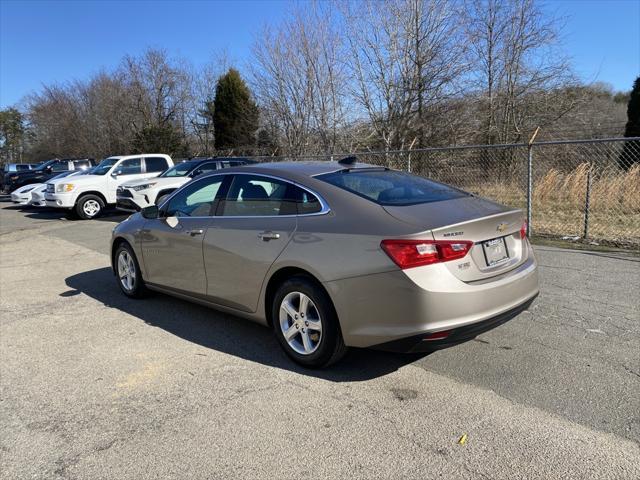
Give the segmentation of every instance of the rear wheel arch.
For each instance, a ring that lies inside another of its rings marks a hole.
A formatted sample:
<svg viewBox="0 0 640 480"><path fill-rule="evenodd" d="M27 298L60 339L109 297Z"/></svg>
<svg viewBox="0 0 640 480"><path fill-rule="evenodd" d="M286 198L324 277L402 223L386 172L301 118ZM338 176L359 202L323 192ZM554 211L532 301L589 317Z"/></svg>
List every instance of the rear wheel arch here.
<svg viewBox="0 0 640 480"><path fill-rule="evenodd" d="M318 278L308 271L298 267L289 266L280 268L271 275L266 286L264 298L264 305L265 317L269 326L273 326L273 321L271 313L271 305L274 297L280 285L287 280L296 276L301 276L310 280L324 292L331 303L335 312L335 306L330 294L318 279Z"/></svg>

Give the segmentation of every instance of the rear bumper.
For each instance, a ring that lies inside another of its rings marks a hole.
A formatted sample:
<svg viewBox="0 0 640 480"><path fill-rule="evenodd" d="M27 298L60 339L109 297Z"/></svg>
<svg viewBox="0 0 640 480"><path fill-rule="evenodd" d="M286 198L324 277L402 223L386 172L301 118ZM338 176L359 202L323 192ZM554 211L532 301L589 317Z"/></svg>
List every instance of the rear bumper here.
<svg viewBox="0 0 640 480"><path fill-rule="evenodd" d="M412 338L422 338L431 333L456 330L458 338L465 332L473 332L474 326L486 322L491 326L495 319L508 317L536 297L539 292L537 266L530 246L528 246L528 254L524 263L504 274L484 282L464 282L455 277L444 264L435 264L424 267L419 267L412 272L399 270L333 281L324 283L337 311L345 345L357 347L372 347Z"/></svg>
<svg viewBox="0 0 640 480"><path fill-rule="evenodd" d="M470 340L507 322L529 308L529 307L538 295L537 294L532 298L514 308L489 319L469 325L450 330L447 337L439 340L433 340L425 339L426 335L422 334L376 345L372 346L373 349L395 352L410 353L424 353L446 348L460 344Z"/></svg>

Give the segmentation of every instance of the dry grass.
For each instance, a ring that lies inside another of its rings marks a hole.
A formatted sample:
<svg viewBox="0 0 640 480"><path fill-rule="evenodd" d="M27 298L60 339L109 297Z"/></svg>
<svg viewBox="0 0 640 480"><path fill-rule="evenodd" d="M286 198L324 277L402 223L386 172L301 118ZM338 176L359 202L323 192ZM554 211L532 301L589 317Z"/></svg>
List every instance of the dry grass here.
<svg viewBox="0 0 640 480"><path fill-rule="evenodd" d="M589 216L589 237L595 240L639 248L640 244L640 165L636 165L626 173L620 172L617 168L603 171L591 170L591 186ZM590 167L589 163L583 163L569 173L564 173L556 169L550 169L540 178L534 180L533 201L533 227L535 233L556 236L579 236L583 234L586 189ZM523 182L515 181L500 183L480 183L461 187L477 194L514 207L526 208L526 192Z"/></svg>
<svg viewBox="0 0 640 480"><path fill-rule="evenodd" d="M616 171L599 172L591 169L592 179L591 184L590 207L591 211L598 211L611 210L613 214L640 213L640 165L636 165L626 173ZM533 194L533 203L541 206L551 203L558 205L584 208L585 202L586 189L590 167L588 163L582 163L571 173L563 174L555 169L551 169L540 179L535 182Z"/></svg>

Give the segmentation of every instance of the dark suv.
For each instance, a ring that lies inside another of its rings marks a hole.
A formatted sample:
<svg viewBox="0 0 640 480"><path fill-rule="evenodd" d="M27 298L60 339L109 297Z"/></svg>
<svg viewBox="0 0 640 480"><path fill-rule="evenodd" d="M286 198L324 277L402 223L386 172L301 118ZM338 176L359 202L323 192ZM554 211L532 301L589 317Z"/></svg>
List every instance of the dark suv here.
<svg viewBox="0 0 640 480"><path fill-rule="evenodd" d="M10 172L6 174L3 183L5 188L9 193L25 185L35 183L44 183L51 178L63 172L78 170L85 170L93 166L93 160L84 158L86 159L54 159L45 162L33 170L29 170L16 172Z"/></svg>

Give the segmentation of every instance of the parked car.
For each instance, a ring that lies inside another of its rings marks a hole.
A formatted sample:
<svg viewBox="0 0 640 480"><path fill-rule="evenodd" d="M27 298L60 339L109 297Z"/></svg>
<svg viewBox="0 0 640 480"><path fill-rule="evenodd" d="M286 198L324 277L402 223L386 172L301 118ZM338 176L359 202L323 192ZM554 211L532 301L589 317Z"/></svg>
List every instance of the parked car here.
<svg viewBox="0 0 640 480"><path fill-rule="evenodd" d="M112 267L123 294L138 298L151 289L210 306L271 326L287 355L300 364L317 368L339 360L349 346L413 352L427 351L459 343L504 322L526 309L538 293L537 265L527 237L522 212L440 183L406 173L347 161L337 162L289 162L251 165L202 176L184 185L158 206L149 206L118 225L113 231L111 247Z"/></svg>
<svg viewBox="0 0 640 480"><path fill-rule="evenodd" d="M5 176L5 187L9 192L26 185L36 183L46 183L48 180L62 172L87 169L93 166L91 159L74 159L64 160L54 159L44 163L37 168L33 170L18 172L13 173Z"/></svg>
<svg viewBox="0 0 640 480"><path fill-rule="evenodd" d="M47 206L67 209L73 212L83 219L90 219L99 216L107 206L114 206L116 202L116 193L117 187L127 182L138 180L144 180L155 177L173 165L172 157L162 154L141 154L139 155L115 156L106 158L88 175L76 178L70 182L63 179L47 182L45 197Z"/></svg>
<svg viewBox="0 0 640 480"><path fill-rule="evenodd" d="M15 190L11 193L11 198L12 202L22 206L30 206L43 207L47 205L44 197L46 188L46 183L37 183L23 186ZM62 178L85 174L91 172L91 168L87 170L77 170L62 172L49 180L54 180Z"/></svg>
<svg viewBox="0 0 640 480"><path fill-rule="evenodd" d="M11 193L11 200L14 204L22 206L43 206L34 203L33 194L34 190L41 188L44 189L46 185L42 183L34 183L36 184L31 184L20 187ZM44 199L42 199L43 203L44 205Z"/></svg>
<svg viewBox="0 0 640 480"><path fill-rule="evenodd" d="M5 177L8 178L8 176L18 172L26 171L35 169L39 164L13 163L4 164L2 171L0 174L0 192L5 192L5 184L6 182Z"/></svg>
<svg viewBox="0 0 640 480"><path fill-rule="evenodd" d="M119 210L131 212L160 202L171 193L195 177L204 173L210 173L216 170L244 165L253 162L244 158L223 158L209 157L207 158L196 158L177 164L150 181L140 180L126 183L118 187L116 195L116 205Z"/></svg>

